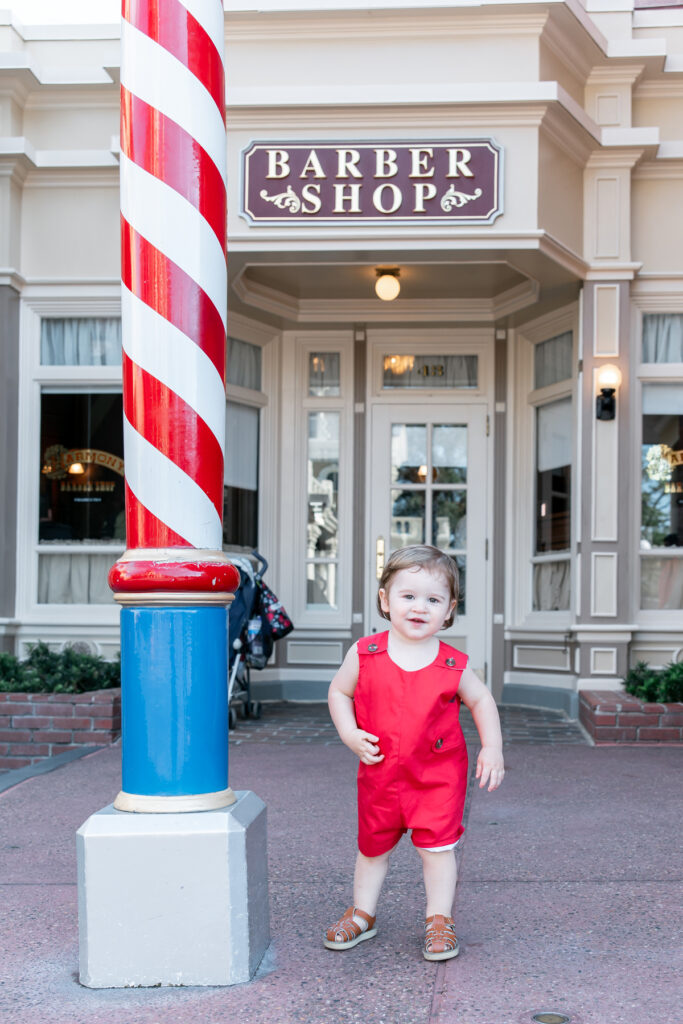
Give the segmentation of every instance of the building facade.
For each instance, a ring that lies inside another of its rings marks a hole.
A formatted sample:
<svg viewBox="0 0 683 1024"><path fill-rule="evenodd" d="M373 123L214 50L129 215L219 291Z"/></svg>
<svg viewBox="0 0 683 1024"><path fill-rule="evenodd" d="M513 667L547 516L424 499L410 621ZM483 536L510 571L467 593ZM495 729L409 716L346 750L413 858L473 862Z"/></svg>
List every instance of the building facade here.
<svg viewBox="0 0 683 1024"><path fill-rule="evenodd" d="M617 688L635 661L663 665L683 652L683 7L633 6L633 0L481 4L264 0L257 10L229 0L225 3L228 143L228 353L225 545L229 548L258 547L270 561L268 579L297 626L254 682L259 696L318 699L351 642L382 625L374 606L378 574L391 549L414 542L436 543L457 559L464 582L457 621L446 638L464 651L499 700L576 711L578 689ZM119 266L119 27L26 28L0 12L0 480L0 649L22 652L33 642L80 643L111 657L118 647L118 613L105 582L108 568L125 547L120 316L126 297ZM161 79L181 91L185 84L171 57L164 67L142 60L132 92L150 98ZM382 275L401 290L395 299L381 300L374 287Z"/></svg>

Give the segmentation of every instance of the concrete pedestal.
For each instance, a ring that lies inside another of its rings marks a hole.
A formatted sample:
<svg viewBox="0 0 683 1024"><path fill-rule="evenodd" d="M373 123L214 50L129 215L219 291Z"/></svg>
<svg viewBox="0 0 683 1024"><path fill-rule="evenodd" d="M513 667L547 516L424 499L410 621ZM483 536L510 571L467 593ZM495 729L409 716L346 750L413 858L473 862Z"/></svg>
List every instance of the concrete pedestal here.
<svg viewBox="0 0 683 1024"><path fill-rule="evenodd" d="M165 814L117 812L111 804L91 816L77 832L79 904L80 983L90 988L148 987L162 985L228 985L248 981L254 974L270 941L269 928L265 805L253 792L241 791L232 806L196 813Z"/></svg>

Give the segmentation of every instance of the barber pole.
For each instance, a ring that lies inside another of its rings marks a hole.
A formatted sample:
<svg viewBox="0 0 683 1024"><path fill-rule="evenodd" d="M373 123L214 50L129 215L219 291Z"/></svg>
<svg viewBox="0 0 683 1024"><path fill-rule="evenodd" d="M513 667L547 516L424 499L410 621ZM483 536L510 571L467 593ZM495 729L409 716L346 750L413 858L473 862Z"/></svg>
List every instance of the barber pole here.
<svg viewBox="0 0 683 1024"><path fill-rule="evenodd" d="M225 421L225 349L227 296L224 65L224 17L222 0L123 0L121 52L121 220L123 383L127 550L110 572L109 582L121 607L123 788L114 805L118 810L155 811L203 810L229 805L235 798L228 786L227 630L226 611L240 577L221 550Z"/></svg>

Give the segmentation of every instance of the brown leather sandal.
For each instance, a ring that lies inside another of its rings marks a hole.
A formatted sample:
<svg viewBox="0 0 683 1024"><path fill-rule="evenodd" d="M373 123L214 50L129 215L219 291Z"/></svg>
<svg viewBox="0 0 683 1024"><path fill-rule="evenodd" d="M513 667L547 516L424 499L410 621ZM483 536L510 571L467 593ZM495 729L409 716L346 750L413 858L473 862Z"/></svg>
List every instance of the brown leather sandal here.
<svg viewBox="0 0 683 1024"><path fill-rule="evenodd" d="M459 946L452 917L437 914L427 918L425 924L425 937L423 951L424 959L431 961L439 961L456 957L459 953Z"/></svg>
<svg viewBox="0 0 683 1024"><path fill-rule="evenodd" d="M349 949L361 942L376 935L378 930L375 926L376 917L371 916L358 908L351 906L344 913L340 920L327 931L324 938L324 944L327 948L337 950ZM367 928L363 929L353 917L362 918L367 924Z"/></svg>

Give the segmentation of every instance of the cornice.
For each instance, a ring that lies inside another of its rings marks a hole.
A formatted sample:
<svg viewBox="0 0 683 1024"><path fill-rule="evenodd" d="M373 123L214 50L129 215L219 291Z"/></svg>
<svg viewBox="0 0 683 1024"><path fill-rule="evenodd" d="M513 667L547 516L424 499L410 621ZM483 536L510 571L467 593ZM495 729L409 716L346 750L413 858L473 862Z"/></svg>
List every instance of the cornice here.
<svg viewBox="0 0 683 1024"><path fill-rule="evenodd" d="M359 39L367 40L379 34L382 38L407 36L412 39L418 37L525 35L541 33L548 18L547 11L539 10L513 13L498 7L494 10L482 5L474 12L469 8L455 7L445 10L423 8L403 11L374 9L339 11L285 11L225 13L225 38L227 47L234 43L253 41L262 44L269 41L280 42L284 40Z"/></svg>
<svg viewBox="0 0 683 1024"><path fill-rule="evenodd" d="M671 80L661 79L654 79L645 81L639 84L634 91L633 96L634 100L661 99L668 99L675 100L683 98L683 78Z"/></svg>
<svg viewBox="0 0 683 1024"><path fill-rule="evenodd" d="M15 268L9 267L0 267L0 286L10 287L18 292L22 291L26 283L25 279Z"/></svg>
<svg viewBox="0 0 683 1024"><path fill-rule="evenodd" d="M585 275L586 281L609 281L632 280L638 272L642 266L642 263L636 262L602 262L594 261L589 265Z"/></svg>
<svg viewBox="0 0 683 1024"><path fill-rule="evenodd" d="M639 79L645 70L645 64L615 64L595 67L591 70L586 82L586 87L602 86L619 84L632 85Z"/></svg>
<svg viewBox="0 0 683 1024"><path fill-rule="evenodd" d="M681 180L683 177L683 152L678 158L662 160L642 162L633 173L633 180Z"/></svg>
<svg viewBox="0 0 683 1024"><path fill-rule="evenodd" d="M603 148L593 153L587 162L586 169L591 170L602 168L607 169L632 169L642 157L644 152L642 148L633 149L629 148L613 148L615 149Z"/></svg>

